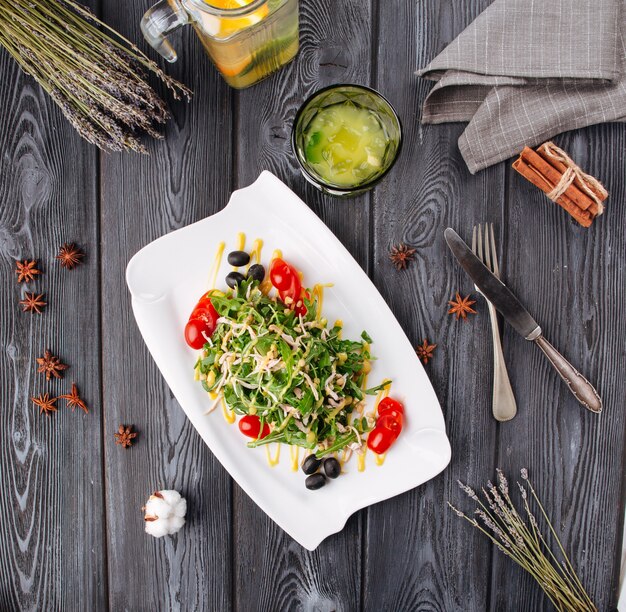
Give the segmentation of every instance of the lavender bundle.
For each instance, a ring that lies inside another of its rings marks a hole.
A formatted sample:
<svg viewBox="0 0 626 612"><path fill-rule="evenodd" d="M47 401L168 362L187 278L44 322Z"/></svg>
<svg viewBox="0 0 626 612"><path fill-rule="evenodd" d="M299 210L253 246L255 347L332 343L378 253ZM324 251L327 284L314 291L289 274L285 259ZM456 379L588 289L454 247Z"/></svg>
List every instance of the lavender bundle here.
<svg viewBox="0 0 626 612"><path fill-rule="evenodd" d="M168 76L134 45L98 19L86 8L69 0L0 0L0 43L11 55L25 72L31 75L52 98L66 117L83 138L105 151L131 150L146 153L146 149L139 139L141 132L156 138L162 138L155 127L170 118L167 107L145 80L146 72L152 72L171 90L175 99L190 98L191 92L185 86Z"/></svg>
<svg viewBox="0 0 626 612"><path fill-rule="evenodd" d="M593 612L597 610L581 583L528 477L527 469L521 469L522 480L526 483L528 490L518 482L524 509L522 513L517 511L509 495L508 482L502 471L497 469L498 487L490 482L482 490L486 503L468 486L459 481L459 486L479 506L474 511L479 520L469 517L449 503L448 504L457 515L465 519L489 538L497 548L528 572L537 582L546 594L556 609L560 611ZM550 546L529 506L529 501L531 497L537 505L562 558L560 562Z"/></svg>

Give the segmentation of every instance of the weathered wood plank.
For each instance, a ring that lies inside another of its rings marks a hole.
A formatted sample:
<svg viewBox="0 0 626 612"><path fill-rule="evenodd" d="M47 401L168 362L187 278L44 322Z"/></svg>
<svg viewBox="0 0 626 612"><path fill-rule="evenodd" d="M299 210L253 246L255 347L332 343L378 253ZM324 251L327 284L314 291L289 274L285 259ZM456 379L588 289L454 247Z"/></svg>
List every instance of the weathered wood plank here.
<svg viewBox="0 0 626 612"><path fill-rule="evenodd" d="M456 486L456 478L480 485L500 464L512 477L525 465L600 610L614 604L621 535L624 434L625 326L619 307L625 284L626 242L619 207L625 195L624 126L591 127L558 140L583 166L606 182L611 193L607 213L589 230L581 230L529 185L501 166L470 177L455 145L462 126L419 126L419 109L430 86L413 75L487 5L489 1L401 3L302 0L301 52L294 64L254 88L236 94L223 84L190 31L183 35L180 63L168 68L197 91L192 105L176 104L165 142L150 144L151 156L107 155L101 161L101 206L98 210L97 153L78 138L46 97L0 52L0 279L7 288L0 298L0 394L2 398L0 445L0 608L5 609L231 609L435 609L439 610L546 609L546 601L533 582L445 508L446 499L468 508ZM443 407L453 448L453 464L433 482L352 517L343 531L309 554L280 530L236 487L199 438L171 395L143 345L133 319L123 274L129 256L150 240L222 208L233 188L248 185L265 168L272 170L307 201L371 275L415 344L426 336L440 346L427 368ZM296 108L314 89L340 81L373 84L394 103L403 121L405 140L400 162L374 194L344 202L322 196L300 177L288 141ZM506 278L542 324L548 337L597 385L605 401L605 413L599 418L581 409L537 350L504 327L505 354L520 408L517 419L497 428L491 417L491 344L485 304L478 298L479 316L460 324L445 315L452 293L473 289L444 246L442 230L450 224L467 237L474 222L500 220ZM178 488L189 500L189 524L175 537L155 541L144 534L140 509L151 490L162 487ZM20 289L14 281L14 258L38 256L46 274L32 286L48 293L50 307L41 318L18 311ZM64 409L49 419L37 415L28 398L35 392L63 393L74 379L92 407L89 415ZM105 20L139 42L139 19L151 0L131 6L118 0L104 0ZM72 365L64 381L48 383L35 371L34 360L48 346ZM69 273L54 263L55 248L65 240L79 240L89 253L85 265ZM402 240L417 247L416 263L405 273L395 273L387 259L388 247ZM112 435L119 423L134 423L141 435L128 452L115 446Z"/></svg>
<svg viewBox="0 0 626 612"><path fill-rule="evenodd" d="M80 139L55 106L30 77L25 76L4 52L0 52L0 253L0 282L4 288L0 296L0 398L0 515L0 608L29 610L99 608L106 605L106 561L103 538L104 512L101 430L98 268L99 256L98 241L96 151ZM50 417L40 416L29 397L47 392L52 396L69 393L74 380L91 409L89 414L67 410L64 399L58 401L58 412ZM64 379L47 382L34 361L48 348L71 365ZM54 259L61 244L67 241L80 243L87 252L85 264L71 271L63 270ZM16 283L15 259L37 258L44 274L26 288ZM18 304L25 290L45 293L48 306L42 315L22 313Z"/></svg>
<svg viewBox="0 0 626 612"><path fill-rule="evenodd" d="M297 168L290 144L291 128L296 111L306 97L321 87L339 82L370 83L372 21L370 3L359 0L307 0L300 2L300 50L295 62L264 82L239 93L237 133L237 186L244 186L255 180L262 169L270 169L300 195L334 232L364 268L368 268L369 248L369 196L343 201L327 197L306 183ZM329 538L313 553L304 550L272 522L236 485L234 500L235 524L235 556L236 607L242 610L355 610L361 606L361 569L362 513L350 519L342 532Z"/></svg>
<svg viewBox="0 0 626 612"><path fill-rule="evenodd" d="M456 480L473 481L491 472L495 454L496 426L491 414L491 368L484 366L491 360L488 314L483 304L477 303L478 315L463 323L447 315L448 303L457 290L463 295L474 291L470 282L454 261L443 240L443 230L450 225L467 238L474 223L498 220L504 193L504 172L499 166L472 178L459 153L456 141L462 129L459 125L420 126L420 109L430 85L413 73L432 58L489 3L434 2L396 3L392 11L383 3L379 4L379 36L377 46L377 88L392 101L403 122L404 144L397 166L375 191L373 209L375 242L374 279L411 340L416 344L426 337L438 345L435 356L426 368L442 405L452 448L452 463L442 475L419 488L370 508L368 515L367 552L364 605L366 609L439 610L485 610L488 604L488 579L490 568L490 547L447 508L446 501L460 499ZM404 272L395 272L388 258L390 247L402 241L417 248L415 262Z"/></svg>
<svg viewBox="0 0 626 612"><path fill-rule="evenodd" d="M125 264L139 248L165 233L216 212L227 203L231 185L231 92L213 70L191 29L175 40L181 57L178 63L165 68L195 90L191 104L171 103L173 118L167 125L165 141L150 143L150 156L112 155L102 158L102 276L104 343L103 377L106 418L104 433L111 608L117 610L195 609L226 610L231 606L231 486L229 477L209 451L181 410L151 359L134 322L124 278ZM159 488L175 488L188 499L188 523L177 536L156 540L144 534L141 508L150 493ZM106 21L133 40L141 40L139 20L151 1L130 4L116 0L108 0L103 11ZM134 447L127 451L114 444L113 434L119 423L133 423L140 434Z"/></svg>
<svg viewBox="0 0 626 612"><path fill-rule="evenodd" d="M536 488L585 585L600 610L610 609L616 602L617 572L621 549L623 456L625 427L624 398L626 391L626 328L621 303L626 285L626 248L622 204L626 195L626 162L623 153L626 143L626 130L623 125L604 125L567 134L555 140L587 171L604 181L610 193L605 215L598 218L590 229L581 228L530 184L510 170L506 238L506 276L509 283L541 325L547 338L597 387L605 403L601 417L583 410L539 351L505 327L504 341L512 382L520 407L518 418L501 427L499 464L515 477L521 467L528 467ZM547 601L526 574L511 570L511 563L495 554L491 597L496 609L510 609L519 601L525 602L525 609L546 609Z"/></svg>

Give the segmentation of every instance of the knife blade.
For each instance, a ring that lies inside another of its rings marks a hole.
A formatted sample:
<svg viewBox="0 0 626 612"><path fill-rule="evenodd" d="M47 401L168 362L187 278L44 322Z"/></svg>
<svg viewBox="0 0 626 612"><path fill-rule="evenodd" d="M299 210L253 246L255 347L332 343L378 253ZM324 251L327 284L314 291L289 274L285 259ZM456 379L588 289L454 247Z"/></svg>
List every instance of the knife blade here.
<svg viewBox="0 0 626 612"><path fill-rule="evenodd" d="M471 250L468 246L452 228L447 228L444 233L445 239L450 249L457 259L462 267L472 279L482 293L517 331L526 339L533 340L542 333L540 326L526 310L515 296L482 262Z"/></svg>
<svg viewBox="0 0 626 612"><path fill-rule="evenodd" d="M515 296L482 262L452 228L447 228L444 232L445 239L449 247L461 266L472 279L485 298L492 303L514 329L527 340L532 341L538 346L559 374L578 401L586 408L595 413L600 413L602 409L602 400L595 389L543 336L540 326L526 310Z"/></svg>

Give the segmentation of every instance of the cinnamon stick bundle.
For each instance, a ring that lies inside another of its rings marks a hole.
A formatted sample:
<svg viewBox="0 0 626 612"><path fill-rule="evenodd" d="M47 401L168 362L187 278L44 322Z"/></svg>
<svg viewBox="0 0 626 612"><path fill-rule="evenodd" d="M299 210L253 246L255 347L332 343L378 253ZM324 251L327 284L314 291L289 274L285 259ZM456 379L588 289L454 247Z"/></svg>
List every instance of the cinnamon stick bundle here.
<svg viewBox="0 0 626 612"><path fill-rule="evenodd" d="M603 212L602 202L607 198L608 194L602 185L594 178L582 172L566 153L550 142L540 145L536 151L528 147L524 148L519 157L512 165L515 170L540 189L551 199L567 211L580 225L587 227L591 225L594 218Z"/></svg>

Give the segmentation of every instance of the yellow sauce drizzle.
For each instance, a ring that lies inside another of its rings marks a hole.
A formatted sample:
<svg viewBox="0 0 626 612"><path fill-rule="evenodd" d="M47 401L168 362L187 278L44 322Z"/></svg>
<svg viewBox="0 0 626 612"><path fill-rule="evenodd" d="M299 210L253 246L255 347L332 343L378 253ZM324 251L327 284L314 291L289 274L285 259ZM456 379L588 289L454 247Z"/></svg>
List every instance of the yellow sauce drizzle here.
<svg viewBox="0 0 626 612"><path fill-rule="evenodd" d="M338 333L338 338L341 339L343 330L342 329L344 324L342 319L337 319L334 324L335 327L337 327L341 328L339 332Z"/></svg>
<svg viewBox="0 0 626 612"><path fill-rule="evenodd" d="M236 250L241 251L245 249L246 236L244 232L239 232L238 234L237 241L237 245ZM233 270L236 271L238 270L238 266L233 266Z"/></svg>
<svg viewBox="0 0 626 612"><path fill-rule="evenodd" d="M375 402L374 414L377 414L379 402L390 394L391 382L385 388L378 391ZM362 454L357 454L357 468L359 472L363 472L365 469L365 460L368 448L365 444ZM384 463L386 454L378 455L375 454L375 458L376 464L380 466ZM388 379L383 379L383 384L390 380ZM361 409L360 414L364 411Z"/></svg>
<svg viewBox="0 0 626 612"><path fill-rule="evenodd" d="M250 265L252 265L254 259L256 264L259 264L261 261L261 254L263 246L263 240L259 239L254 240L252 248L250 252L250 261L248 264L246 269L249 269Z"/></svg>
<svg viewBox="0 0 626 612"><path fill-rule="evenodd" d="M365 462L366 454L368 449L366 445L361 454L357 454L357 468L359 472L363 472L365 469Z"/></svg>
<svg viewBox="0 0 626 612"><path fill-rule="evenodd" d="M222 411L224 418L229 424L233 424L235 421L235 415L234 411L230 410L227 406L223 397L222 398L221 402L222 406Z"/></svg>
<svg viewBox="0 0 626 612"><path fill-rule="evenodd" d="M268 447L271 445L267 444L265 446L267 459L268 463L271 467L275 467L279 462L280 455L281 445L282 444L278 443L274 457L271 456L270 448Z"/></svg>
<svg viewBox="0 0 626 612"><path fill-rule="evenodd" d="M377 394L375 404L374 411L377 416L378 413L378 406L380 402L383 398L388 397L391 389L391 383L390 379L383 379L382 384L389 382L386 387L380 390Z"/></svg>
<svg viewBox="0 0 626 612"><path fill-rule="evenodd" d="M313 296L311 297L316 298L317 302L316 311L316 319L318 322L321 318L324 296L324 289L328 288L333 286L331 282L330 284L315 284L312 289Z"/></svg>
<svg viewBox="0 0 626 612"><path fill-rule="evenodd" d="M209 289L215 288L217 277L218 272L220 267L225 247L225 243L220 241L214 258L213 265L209 274L209 280L208 285Z"/></svg>
<svg viewBox="0 0 626 612"><path fill-rule="evenodd" d="M299 452L300 446L290 445L291 471L297 472L299 467Z"/></svg>

